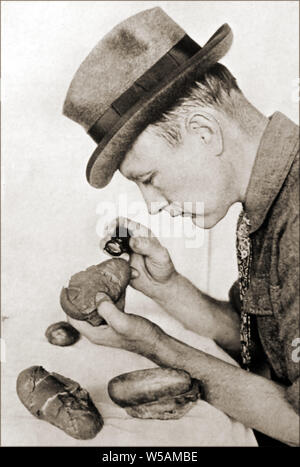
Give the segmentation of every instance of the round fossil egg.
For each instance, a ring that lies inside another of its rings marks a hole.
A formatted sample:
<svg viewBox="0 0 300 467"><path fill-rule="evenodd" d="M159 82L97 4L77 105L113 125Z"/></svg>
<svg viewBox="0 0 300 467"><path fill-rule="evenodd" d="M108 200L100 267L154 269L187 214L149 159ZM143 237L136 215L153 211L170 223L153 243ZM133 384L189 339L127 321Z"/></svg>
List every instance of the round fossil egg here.
<svg viewBox="0 0 300 467"><path fill-rule="evenodd" d="M62 321L53 324L48 327L45 333L46 337L51 344L61 346L68 346L73 344L79 340L80 334L72 325L67 322Z"/></svg>

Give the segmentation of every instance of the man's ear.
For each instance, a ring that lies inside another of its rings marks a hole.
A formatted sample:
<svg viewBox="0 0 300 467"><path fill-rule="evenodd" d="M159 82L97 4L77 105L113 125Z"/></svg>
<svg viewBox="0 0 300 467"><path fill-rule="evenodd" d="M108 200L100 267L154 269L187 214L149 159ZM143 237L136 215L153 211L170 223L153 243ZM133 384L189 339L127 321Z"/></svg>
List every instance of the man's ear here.
<svg viewBox="0 0 300 467"><path fill-rule="evenodd" d="M189 134L193 134L199 136L199 143L205 147L207 151L213 155L218 156L222 154L223 150L223 137L221 128L219 124L215 118L210 114L205 112L199 111L190 115L186 122L186 129Z"/></svg>

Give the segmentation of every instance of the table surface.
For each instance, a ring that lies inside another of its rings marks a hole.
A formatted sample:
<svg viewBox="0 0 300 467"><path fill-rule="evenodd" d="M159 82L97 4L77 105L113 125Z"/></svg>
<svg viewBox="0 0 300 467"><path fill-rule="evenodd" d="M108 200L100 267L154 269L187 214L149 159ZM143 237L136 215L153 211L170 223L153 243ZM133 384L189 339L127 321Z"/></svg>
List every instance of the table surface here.
<svg viewBox="0 0 300 467"><path fill-rule="evenodd" d="M178 420L143 420L131 418L124 410L116 406L110 399L107 392L107 385L110 379L124 372L155 367L153 363L141 356L122 350L94 345L82 336L75 345L68 347L60 347L49 344L44 335L47 326L53 322L63 320L64 316L59 308L54 312L46 308L43 312L31 303L31 307L25 300L23 313L14 313L7 310L3 313L2 332L5 345L5 361L2 365L2 445L7 446L227 446L257 446L253 432L201 399L184 417ZM49 371L54 371L77 381L88 391L104 419L104 427L94 439L86 441L75 440L57 428L32 416L18 399L15 387L18 373L31 365L41 365ZM126 301L126 309L144 316L158 324L170 334L177 338L230 363L234 363L232 359L211 340L184 329L182 325L165 313L154 303L138 292L128 289Z"/></svg>

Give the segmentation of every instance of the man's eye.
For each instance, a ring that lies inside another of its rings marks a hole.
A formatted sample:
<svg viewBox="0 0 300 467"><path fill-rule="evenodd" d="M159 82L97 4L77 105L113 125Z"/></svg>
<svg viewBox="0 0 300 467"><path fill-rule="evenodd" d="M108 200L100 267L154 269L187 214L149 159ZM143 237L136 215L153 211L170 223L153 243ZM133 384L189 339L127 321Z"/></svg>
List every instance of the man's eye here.
<svg viewBox="0 0 300 467"><path fill-rule="evenodd" d="M145 185L148 185L152 183L154 179L157 172L153 172L147 179L143 180L143 182L141 182Z"/></svg>
<svg viewBox="0 0 300 467"><path fill-rule="evenodd" d="M147 179L143 181L144 186L145 185L147 185L151 184L151 183L153 179L153 175L150 175L152 176Z"/></svg>

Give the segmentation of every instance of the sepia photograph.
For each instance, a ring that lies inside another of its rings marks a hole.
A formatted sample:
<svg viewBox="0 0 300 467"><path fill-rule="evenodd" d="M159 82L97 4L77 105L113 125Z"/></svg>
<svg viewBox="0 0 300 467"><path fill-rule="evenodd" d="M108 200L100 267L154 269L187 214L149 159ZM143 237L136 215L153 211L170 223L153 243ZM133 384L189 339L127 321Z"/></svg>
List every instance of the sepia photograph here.
<svg viewBox="0 0 300 467"><path fill-rule="evenodd" d="M100 462L200 461L200 447L295 447L300 445L299 175L299 2L291 1L1 1L1 439L1 447L98 447Z"/></svg>

